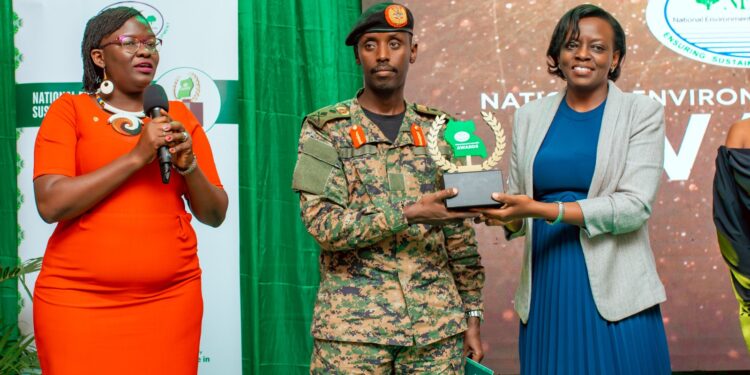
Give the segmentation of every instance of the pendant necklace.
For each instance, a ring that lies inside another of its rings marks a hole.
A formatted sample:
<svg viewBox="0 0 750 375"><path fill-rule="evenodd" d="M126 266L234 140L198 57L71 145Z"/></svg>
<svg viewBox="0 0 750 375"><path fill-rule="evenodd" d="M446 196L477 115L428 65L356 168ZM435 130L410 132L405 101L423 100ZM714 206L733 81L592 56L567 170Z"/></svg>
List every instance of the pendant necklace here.
<svg viewBox="0 0 750 375"><path fill-rule="evenodd" d="M128 111L117 108L106 102L97 94L96 99L97 102L104 110L113 114L109 117L108 122L116 132L128 136L133 136L137 135L141 132L143 124L142 119L146 117L144 111L136 112Z"/></svg>

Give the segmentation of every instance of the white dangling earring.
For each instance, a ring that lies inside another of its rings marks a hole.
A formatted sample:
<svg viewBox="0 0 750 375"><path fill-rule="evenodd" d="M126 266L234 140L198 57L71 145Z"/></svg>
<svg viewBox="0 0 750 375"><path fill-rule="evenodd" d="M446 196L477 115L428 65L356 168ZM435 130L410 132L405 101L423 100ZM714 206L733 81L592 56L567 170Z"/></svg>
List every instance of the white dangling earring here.
<svg viewBox="0 0 750 375"><path fill-rule="evenodd" d="M105 95L109 95L113 92L114 88L114 84L111 81L107 79L106 71L104 69L103 72L104 78L99 87L99 91L100 93Z"/></svg>

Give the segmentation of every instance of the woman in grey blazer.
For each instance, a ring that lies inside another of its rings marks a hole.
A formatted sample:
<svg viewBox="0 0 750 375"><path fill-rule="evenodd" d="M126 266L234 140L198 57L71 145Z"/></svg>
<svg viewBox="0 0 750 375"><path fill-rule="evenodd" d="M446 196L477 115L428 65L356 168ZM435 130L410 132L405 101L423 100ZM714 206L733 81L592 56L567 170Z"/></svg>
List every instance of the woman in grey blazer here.
<svg viewBox="0 0 750 375"><path fill-rule="evenodd" d="M646 97L623 92L615 86L626 50L624 31L616 19L604 10L593 5L582 5L569 10L557 24L547 52L549 72L566 81L566 88L558 94L529 103L518 110L515 116L508 194L496 194L492 197L503 204L502 208L481 210L488 224L504 224L509 238L525 236L525 252L520 284L515 297L515 307L521 319L519 346L522 374L669 374L670 366L666 337L658 304L666 300L664 289L657 274L646 225L662 174L664 143L663 107Z"/></svg>

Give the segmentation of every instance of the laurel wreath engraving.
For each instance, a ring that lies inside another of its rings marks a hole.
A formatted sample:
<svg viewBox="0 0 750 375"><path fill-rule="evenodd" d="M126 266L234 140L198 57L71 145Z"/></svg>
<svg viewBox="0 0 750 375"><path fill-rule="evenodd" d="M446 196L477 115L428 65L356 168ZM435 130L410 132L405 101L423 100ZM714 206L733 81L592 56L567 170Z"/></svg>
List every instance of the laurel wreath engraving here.
<svg viewBox="0 0 750 375"><path fill-rule="evenodd" d="M433 121L428 134L427 139L428 152L438 167L449 173L480 170L489 170L500 161L505 150L506 139L502 127L491 112L481 112L482 118L493 131L495 138L496 145L494 150L490 157L483 162L481 166L463 167L458 166L445 158L440 151L438 147L438 136L441 129L445 123L445 115L437 116Z"/></svg>
<svg viewBox="0 0 750 375"><path fill-rule="evenodd" d="M489 170L501 160L505 150L506 140L501 124L496 119L494 115L490 112L481 112L483 119L490 127L495 135L495 139L496 145L494 150L490 157L482 163L482 170Z"/></svg>
<svg viewBox="0 0 750 375"><path fill-rule="evenodd" d="M457 172L458 170L457 166L446 159L442 154L438 148L438 135L440 130L445 123L445 115L438 115L433 121L428 134L427 138L428 152L438 167L449 173Z"/></svg>

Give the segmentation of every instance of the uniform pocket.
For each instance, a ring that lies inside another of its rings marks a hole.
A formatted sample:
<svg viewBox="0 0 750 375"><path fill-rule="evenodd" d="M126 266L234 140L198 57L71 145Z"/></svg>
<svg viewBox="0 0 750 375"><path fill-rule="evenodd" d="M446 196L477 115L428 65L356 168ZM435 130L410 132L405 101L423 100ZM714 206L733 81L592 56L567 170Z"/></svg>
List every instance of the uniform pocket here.
<svg viewBox="0 0 750 375"><path fill-rule="evenodd" d="M357 149L349 149L351 157L343 159L344 170L349 188L351 203L375 201L381 198L387 198L387 183L388 176L386 172L385 164L379 153L376 145L367 144Z"/></svg>
<svg viewBox="0 0 750 375"><path fill-rule="evenodd" d="M429 154L426 147L417 147L412 149L412 153L409 157L405 157L402 166L404 172L406 190L410 196L420 195L430 193L438 190L441 185L439 169L434 160Z"/></svg>

